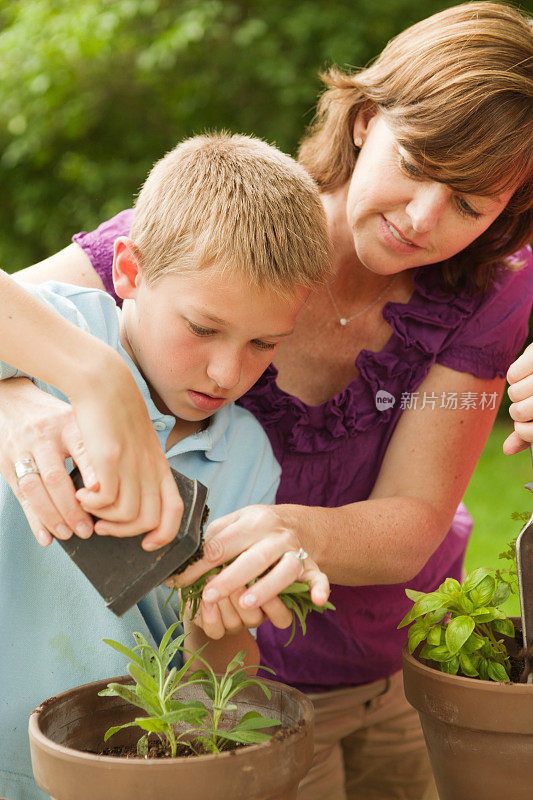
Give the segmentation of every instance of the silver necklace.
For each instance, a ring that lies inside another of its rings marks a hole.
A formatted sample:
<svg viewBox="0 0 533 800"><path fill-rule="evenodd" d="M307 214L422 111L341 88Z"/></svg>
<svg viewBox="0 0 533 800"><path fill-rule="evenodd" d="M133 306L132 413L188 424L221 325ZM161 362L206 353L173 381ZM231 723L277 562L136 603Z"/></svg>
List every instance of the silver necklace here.
<svg viewBox="0 0 533 800"><path fill-rule="evenodd" d="M334 299L328 284L325 285L332 304L337 315L339 324L344 327L345 326L358 317L375 306L388 291L391 287L398 276L396 274L389 282L381 293L368 305L349 318L343 317L340 312Z"/></svg>

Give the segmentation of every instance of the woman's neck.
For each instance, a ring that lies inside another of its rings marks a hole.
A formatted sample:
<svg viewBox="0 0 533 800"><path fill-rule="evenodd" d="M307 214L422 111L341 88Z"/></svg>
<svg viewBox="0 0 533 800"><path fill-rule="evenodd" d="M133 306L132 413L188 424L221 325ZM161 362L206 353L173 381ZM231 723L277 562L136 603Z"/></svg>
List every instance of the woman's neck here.
<svg viewBox="0 0 533 800"><path fill-rule="evenodd" d="M353 233L350 228L346 216L346 200L349 183L330 193L323 193L321 197L327 218L329 231L333 244L333 277L329 283L329 287L334 296L346 305L350 306L354 302L362 306L370 302L390 283L393 276L375 273L365 267L358 257L355 248Z"/></svg>

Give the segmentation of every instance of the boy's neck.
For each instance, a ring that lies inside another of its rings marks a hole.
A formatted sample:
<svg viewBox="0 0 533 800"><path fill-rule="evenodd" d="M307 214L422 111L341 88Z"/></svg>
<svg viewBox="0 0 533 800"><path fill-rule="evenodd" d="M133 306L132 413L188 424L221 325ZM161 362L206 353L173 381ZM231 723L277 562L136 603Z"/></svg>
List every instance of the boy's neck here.
<svg viewBox="0 0 533 800"><path fill-rule="evenodd" d="M152 400L157 409L163 414L173 416L175 420L175 424L168 436L166 441L165 450L167 452L180 441L205 429L209 424L209 420L193 421L184 420L174 415L172 411L168 408L151 385L141 370L127 336L127 328L125 324L125 315L122 314L120 320L120 337L122 346L133 362L145 381L149 391Z"/></svg>

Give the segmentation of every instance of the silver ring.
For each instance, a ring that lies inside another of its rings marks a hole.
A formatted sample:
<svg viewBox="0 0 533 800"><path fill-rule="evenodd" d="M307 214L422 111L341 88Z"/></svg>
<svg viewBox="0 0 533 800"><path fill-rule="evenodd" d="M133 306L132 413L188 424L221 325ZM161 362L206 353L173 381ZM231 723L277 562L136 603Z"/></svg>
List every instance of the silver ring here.
<svg viewBox="0 0 533 800"><path fill-rule="evenodd" d="M285 556L289 555L295 558L299 561L301 566L301 570L300 575L302 575L305 570L304 562L308 555L308 554L301 546L297 552L292 550L286 551Z"/></svg>
<svg viewBox="0 0 533 800"><path fill-rule="evenodd" d="M32 456L16 461L14 465L14 470L18 483L25 476L29 474L39 474L39 470Z"/></svg>

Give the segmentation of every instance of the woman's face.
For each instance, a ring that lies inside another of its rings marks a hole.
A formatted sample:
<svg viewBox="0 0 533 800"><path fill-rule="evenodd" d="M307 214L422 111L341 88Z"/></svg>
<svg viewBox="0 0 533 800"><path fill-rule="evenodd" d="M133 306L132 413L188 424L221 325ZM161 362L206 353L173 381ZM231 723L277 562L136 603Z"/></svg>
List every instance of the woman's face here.
<svg viewBox="0 0 533 800"><path fill-rule="evenodd" d="M362 144L355 168L349 183L346 207L347 222L359 260L371 271L380 274L394 274L405 270L446 260L466 247L486 230L502 211L512 195L512 191L502 192L496 197L457 194L446 185L424 178L416 169L409 156L399 145L395 136L379 113L367 121L359 113L354 130L354 140L362 139Z"/></svg>

